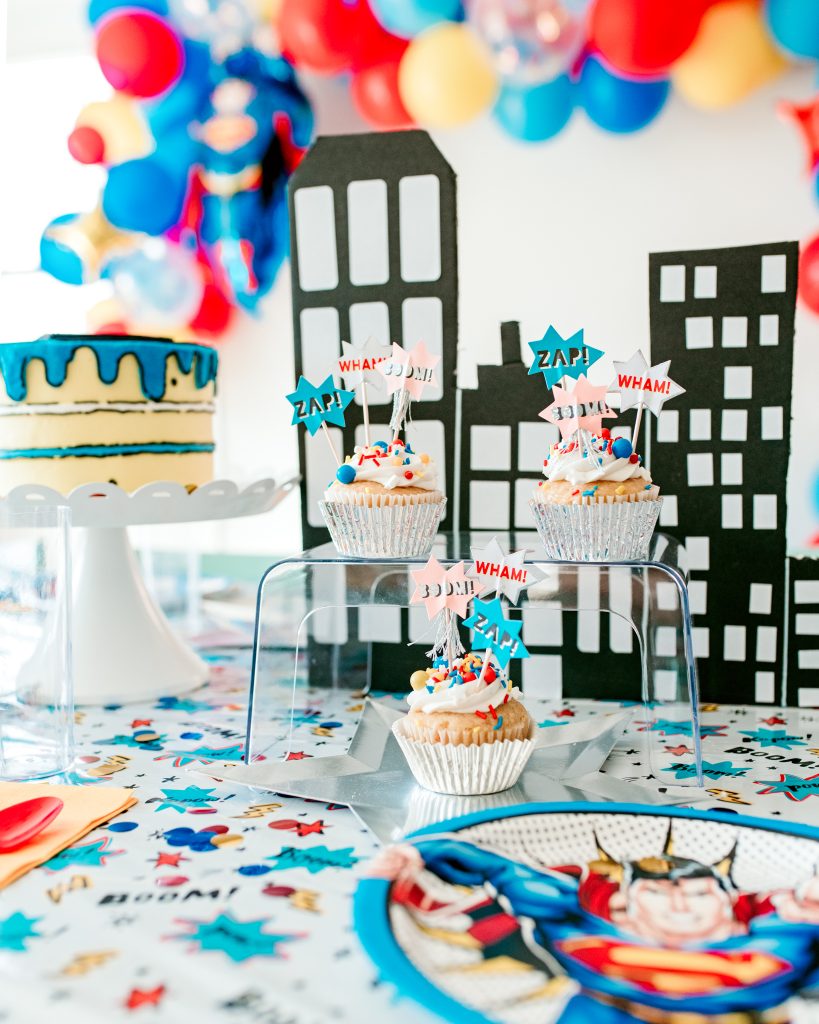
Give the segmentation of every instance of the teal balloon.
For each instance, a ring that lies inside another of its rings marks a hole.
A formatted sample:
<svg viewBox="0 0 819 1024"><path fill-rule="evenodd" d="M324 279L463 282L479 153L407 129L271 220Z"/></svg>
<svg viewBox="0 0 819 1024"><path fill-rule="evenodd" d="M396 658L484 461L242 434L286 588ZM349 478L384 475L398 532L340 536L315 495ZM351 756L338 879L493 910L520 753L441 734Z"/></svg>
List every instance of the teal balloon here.
<svg viewBox="0 0 819 1024"><path fill-rule="evenodd" d="M41 269L58 280L71 285L79 285L85 282L85 269L78 253L62 242L50 237L50 232L52 228L70 224L78 220L79 214L67 214L55 218L44 231L40 241L40 261Z"/></svg>
<svg viewBox="0 0 819 1024"><path fill-rule="evenodd" d="M614 133L631 133L643 128L656 118L667 100L670 90L670 83L666 79L643 81L625 78L610 72L598 58L590 57L584 63L578 85L578 103L582 105L590 119L601 128Z"/></svg>
<svg viewBox="0 0 819 1024"><path fill-rule="evenodd" d="M815 0L766 0L764 8L765 19L776 42L791 55L819 60L819 3Z"/></svg>
<svg viewBox="0 0 819 1024"><path fill-rule="evenodd" d="M181 170L152 156L126 162L110 167L102 198L102 209L108 220L120 229L143 232L152 235L162 235L176 224L182 212L187 186L188 164L181 164Z"/></svg>
<svg viewBox="0 0 819 1024"><path fill-rule="evenodd" d="M152 12L160 16L168 15L168 0L91 0L88 10L88 20L93 25L103 17L118 10L131 10L135 9Z"/></svg>
<svg viewBox="0 0 819 1024"><path fill-rule="evenodd" d="M443 21L454 21L463 19L463 8L460 0L370 0L371 9L382 26L395 35L411 38L426 29Z"/></svg>
<svg viewBox="0 0 819 1024"><path fill-rule="evenodd" d="M528 142L540 142L555 137L565 126L571 117L575 102L575 88L568 75L563 74L548 82L528 87L506 83L501 90L494 109L494 116L503 129L514 138Z"/></svg>

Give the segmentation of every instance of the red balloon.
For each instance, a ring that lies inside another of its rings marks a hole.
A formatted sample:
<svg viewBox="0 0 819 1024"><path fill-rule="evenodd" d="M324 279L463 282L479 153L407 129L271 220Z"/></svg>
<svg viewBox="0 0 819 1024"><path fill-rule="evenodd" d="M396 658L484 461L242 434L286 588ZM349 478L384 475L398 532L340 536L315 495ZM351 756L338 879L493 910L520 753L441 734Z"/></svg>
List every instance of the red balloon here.
<svg viewBox="0 0 819 1024"><path fill-rule="evenodd" d="M400 96L398 85L398 63L376 65L361 71L353 77L351 85L351 96L354 104L361 117L373 127L380 129L399 129L412 126L414 122L406 110Z"/></svg>
<svg viewBox="0 0 819 1024"><path fill-rule="evenodd" d="M95 128L88 126L79 126L72 131L68 138L68 148L71 155L79 163L91 165L101 163L104 158L105 145L103 137Z"/></svg>
<svg viewBox="0 0 819 1024"><path fill-rule="evenodd" d="M800 246L798 294L801 301L815 314L819 315L819 234Z"/></svg>
<svg viewBox="0 0 819 1024"><path fill-rule="evenodd" d="M114 89L136 96L145 98L157 96L171 86L180 76L184 63L184 53L179 37L165 21L150 12L132 11L124 14L118 13L104 19L97 25L96 54L103 74Z"/></svg>
<svg viewBox="0 0 819 1024"><path fill-rule="evenodd" d="M351 11L342 0L284 0L279 17L278 26L283 53L296 65L310 71L323 74L334 75L349 68L351 64L348 50L351 28Z"/></svg>
<svg viewBox="0 0 819 1024"><path fill-rule="evenodd" d="M711 0L677 0L662 2L655 0L597 0L592 6L589 31L590 43L616 71L635 76L656 75L665 71L688 50L696 35L704 12L711 5Z"/></svg>
<svg viewBox="0 0 819 1024"><path fill-rule="evenodd" d="M204 288L201 304L198 312L190 322L190 327L198 334L212 338L220 336L228 327L233 317L234 307L214 283L207 283Z"/></svg>
<svg viewBox="0 0 819 1024"><path fill-rule="evenodd" d="M395 36L386 30L377 19L370 6L368 0L356 0L349 8L352 21L352 31L347 40L350 57L350 66L354 72L378 65L394 63L398 62L409 44L409 40Z"/></svg>

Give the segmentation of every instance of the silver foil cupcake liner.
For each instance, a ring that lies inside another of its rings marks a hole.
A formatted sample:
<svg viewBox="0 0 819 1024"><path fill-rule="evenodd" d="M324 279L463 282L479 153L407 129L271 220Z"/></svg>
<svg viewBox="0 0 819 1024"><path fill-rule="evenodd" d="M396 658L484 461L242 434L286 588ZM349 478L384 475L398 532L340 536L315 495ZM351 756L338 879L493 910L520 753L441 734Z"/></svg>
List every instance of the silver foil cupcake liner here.
<svg viewBox="0 0 819 1024"><path fill-rule="evenodd" d="M617 561L640 560L647 558L650 541L658 520L662 499L656 498L634 501L600 501L587 504L568 504L548 503L533 499L529 502L548 558L569 561Z"/></svg>
<svg viewBox="0 0 819 1024"><path fill-rule="evenodd" d="M336 548L340 554L356 557L413 557L428 554L432 548L446 504L446 497L439 501L372 506L336 501L320 501L319 506Z"/></svg>
<svg viewBox="0 0 819 1024"><path fill-rule="evenodd" d="M511 788L517 782L533 751L536 726L532 726L530 738L525 740L505 740L469 746L444 742L432 743L419 742L408 738L403 729L404 719L400 719L392 725L392 730L416 781L424 788L436 793L452 795L481 795L499 792Z"/></svg>

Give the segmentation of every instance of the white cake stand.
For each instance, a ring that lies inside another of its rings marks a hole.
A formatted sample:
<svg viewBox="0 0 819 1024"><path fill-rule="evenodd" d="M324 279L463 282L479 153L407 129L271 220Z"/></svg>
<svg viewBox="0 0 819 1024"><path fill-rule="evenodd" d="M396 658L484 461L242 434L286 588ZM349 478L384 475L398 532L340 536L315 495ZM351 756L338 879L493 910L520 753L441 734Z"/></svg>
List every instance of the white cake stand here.
<svg viewBox="0 0 819 1024"><path fill-rule="evenodd" d="M177 483L160 482L149 484L131 494L108 482L81 486L65 496L51 488L29 484L13 489L4 502L11 512L61 504L71 508L74 540L72 631L74 690L76 704L118 704L153 700L157 696L182 694L204 683L208 677L208 667L178 636L148 592L127 533L127 526L220 520L263 513L277 506L298 484L298 476L280 485L271 479L263 479L243 489L228 481L215 481L190 492Z"/></svg>

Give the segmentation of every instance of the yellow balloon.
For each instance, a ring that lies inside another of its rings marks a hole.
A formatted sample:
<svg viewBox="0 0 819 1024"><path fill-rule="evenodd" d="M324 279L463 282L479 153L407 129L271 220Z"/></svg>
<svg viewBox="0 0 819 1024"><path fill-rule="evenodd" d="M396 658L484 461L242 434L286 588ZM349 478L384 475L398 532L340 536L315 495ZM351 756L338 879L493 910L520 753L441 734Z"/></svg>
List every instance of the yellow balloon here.
<svg viewBox="0 0 819 1024"><path fill-rule="evenodd" d="M493 102L497 88L497 79L488 54L482 44L466 24L445 22L423 31L410 43L400 62L398 81L400 95L406 110L419 125L443 128L459 125L477 116Z"/></svg>
<svg viewBox="0 0 819 1024"><path fill-rule="evenodd" d="M104 160L106 164L113 165L148 155L155 147L153 137L138 104L127 96L115 93L109 100L87 104L80 113L76 122L76 127L87 126L96 129L105 141Z"/></svg>
<svg viewBox="0 0 819 1024"><path fill-rule="evenodd" d="M691 47L673 66L670 77L677 92L693 105L702 109L721 109L741 101L755 89L777 76L788 66L786 60L776 48L765 26L756 0L730 0L715 4L705 13L698 33Z"/></svg>

